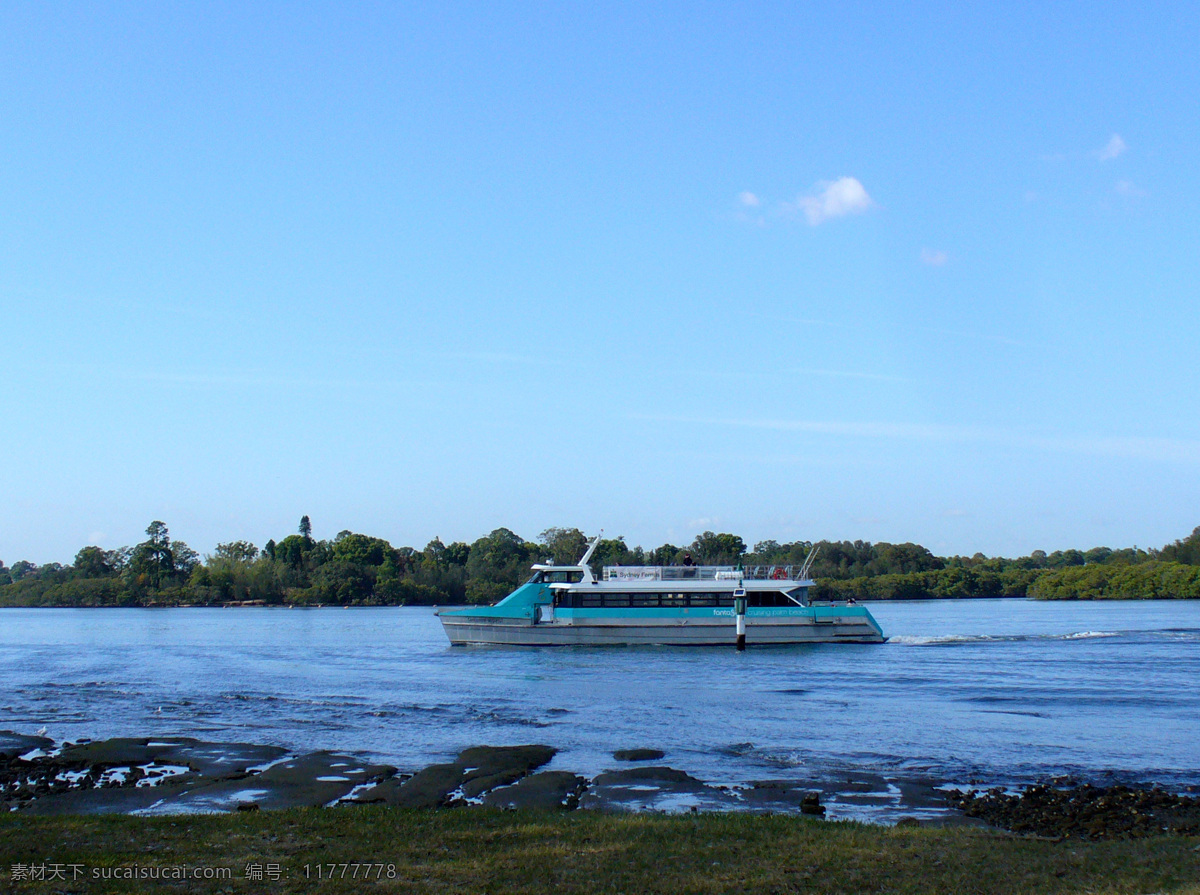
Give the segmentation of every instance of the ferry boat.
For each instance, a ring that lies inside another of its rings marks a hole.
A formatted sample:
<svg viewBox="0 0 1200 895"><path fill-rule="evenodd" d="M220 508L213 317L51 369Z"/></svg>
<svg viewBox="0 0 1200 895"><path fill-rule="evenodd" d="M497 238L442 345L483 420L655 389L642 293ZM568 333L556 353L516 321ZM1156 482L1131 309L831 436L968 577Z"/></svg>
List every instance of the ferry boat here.
<svg viewBox="0 0 1200 895"><path fill-rule="evenodd" d="M451 644L570 645L719 645L823 643L882 643L887 639L867 608L853 603L825 603L809 601L811 553L803 565L701 566L608 566L597 580L588 564L600 537L591 540L582 558L574 565L534 564L532 578L494 606L439 610L438 614Z"/></svg>

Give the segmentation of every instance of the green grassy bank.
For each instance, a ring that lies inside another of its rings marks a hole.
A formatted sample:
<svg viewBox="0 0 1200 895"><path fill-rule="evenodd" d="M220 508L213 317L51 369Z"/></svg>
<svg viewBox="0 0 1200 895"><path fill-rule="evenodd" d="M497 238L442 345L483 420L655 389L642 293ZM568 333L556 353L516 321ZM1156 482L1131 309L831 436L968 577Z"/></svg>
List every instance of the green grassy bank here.
<svg viewBox="0 0 1200 895"><path fill-rule="evenodd" d="M1200 838L1170 837L1105 842L1029 840L973 828L894 828L817 821L799 817L726 814L672 816L513 812L482 810L408 811L371 806L352 809L309 809L229 815L138 818L117 815L46 817L11 814L0 819L0 890L11 892L495 892L692 892L1131 893L1200 893ZM165 879L185 868L192 879ZM52 880L28 880L31 868Z"/></svg>

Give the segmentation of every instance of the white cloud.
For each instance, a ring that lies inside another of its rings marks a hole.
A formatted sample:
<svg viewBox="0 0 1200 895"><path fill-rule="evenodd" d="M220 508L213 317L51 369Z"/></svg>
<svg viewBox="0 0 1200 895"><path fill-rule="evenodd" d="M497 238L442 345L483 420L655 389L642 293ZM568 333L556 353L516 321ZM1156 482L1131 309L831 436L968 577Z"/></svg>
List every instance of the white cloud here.
<svg viewBox="0 0 1200 895"><path fill-rule="evenodd" d="M939 267L944 265L948 262L949 258L948 254L944 251L940 250L932 250L928 248L923 248L920 255L921 262L929 266Z"/></svg>
<svg viewBox="0 0 1200 895"><path fill-rule="evenodd" d="M861 213L872 207L874 203L859 180L852 177L842 177L835 181L821 181L816 186L817 192L813 195L799 197L795 207L802 210L809 224L815 226L828 219Z"/></svg>
<svg viewBox="0 0 1200 895"><path fill-rule="evenodd" d="M1116 158L1122 154L1127 150L1127 145L1119 134L1114 133L1110 138L1107 144L1101 149L1097 151L1097 156L1101 162L1108 161Z"/></svg>
<svg viewBox="0 0 1200 895"><path fill-rule="evenodd" d="M1131 198L1139 198L1144 197L1148 194L1143 190L1137 187L1131 182L1127 180L1118 180L1114 187L1115 192L1123 196Z"/></svg>
<svg viewBox="0 0 1200 895"><path fill-rule="evenodd" d="M758 208L761 204L761 199L755 194L748 191L744 191L738 194L738 201L740 205L750 208Z"/></svg>

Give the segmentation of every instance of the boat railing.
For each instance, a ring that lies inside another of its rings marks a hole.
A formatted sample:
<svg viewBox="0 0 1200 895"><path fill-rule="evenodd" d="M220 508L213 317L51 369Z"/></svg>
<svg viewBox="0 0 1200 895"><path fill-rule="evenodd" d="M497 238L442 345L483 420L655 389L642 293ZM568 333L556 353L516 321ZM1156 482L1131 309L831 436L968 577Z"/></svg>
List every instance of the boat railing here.
<svg viewBox="0 0 1200 895"><path fill-rule="evenodd" d="M607 566L603 568L602 579L606 581L708 580L799 580L802 576L802 567L798 565L753 565L740 568L733 566Z"/></svg>

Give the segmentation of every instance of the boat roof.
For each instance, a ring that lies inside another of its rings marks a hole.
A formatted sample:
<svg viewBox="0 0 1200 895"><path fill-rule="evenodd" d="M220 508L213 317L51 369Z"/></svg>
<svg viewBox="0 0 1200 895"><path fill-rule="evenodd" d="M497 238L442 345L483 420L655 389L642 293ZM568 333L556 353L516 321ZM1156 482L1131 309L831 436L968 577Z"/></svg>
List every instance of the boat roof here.
<svg viewBox="0 0 1200 895"><path fill-rule="evenodd" d="M706 565L702 566L606 566L603 570L603 581L777 581L782 582L807 580L806 571L801 565L783 565L715 566Z"/></svg>
<svg viewBox="0 0 1200 895"><path fill-rule="evenodd" d="M743 582L770 582L772 586L786 587L807 586L814 583L807 576L816 553L814 549L802 564L710 565L654 566L604 566L601 581L637 584L664 581L695 583L706 581L734 583ZM533 564L532 569L541 572L581 572L581 583L597 584L588 563L600 540L600 534L590 541L584 554L576 564L564 565L549 563Z"/></svg>

